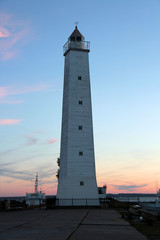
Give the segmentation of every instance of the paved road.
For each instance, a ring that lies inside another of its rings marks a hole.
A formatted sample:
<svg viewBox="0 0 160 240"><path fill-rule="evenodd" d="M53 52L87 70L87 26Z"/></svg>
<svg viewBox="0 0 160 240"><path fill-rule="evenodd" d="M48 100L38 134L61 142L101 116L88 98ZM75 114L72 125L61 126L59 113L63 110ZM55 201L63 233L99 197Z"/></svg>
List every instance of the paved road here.
<svg viewBox="0 0 160 240"><path fill-rule="evenodd" d="M67 209L45 210L40 210L37 209L33 210L29 210L10 212L6 212L0 213L0 240L18 240L22 239L27 240L86 240L103 240L101 239L110 240L145 240L147 239L129 224L129 223L122 219L119 213L113 210L107 209Z"/></svg>

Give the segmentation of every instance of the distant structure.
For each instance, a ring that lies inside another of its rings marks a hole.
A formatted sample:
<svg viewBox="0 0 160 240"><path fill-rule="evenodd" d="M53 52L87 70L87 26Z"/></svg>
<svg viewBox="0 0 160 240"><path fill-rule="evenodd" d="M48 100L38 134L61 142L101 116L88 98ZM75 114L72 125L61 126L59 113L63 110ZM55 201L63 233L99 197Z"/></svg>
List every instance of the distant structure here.
<svg viewBox="0 0 160 240"><path fill-rule="evenodd" d="M107 186L105 185L102 187L98 187L98 192L100 200L101 199L106 199L106 194Z"/></svg>
<svg viewBox="0 0 160 240"><path fill-rule="evenodd" d="M160 188L157 192L157 196L156 197L155 202L151 202L150 200L150 202L146 202L140 203L141 206L149 210L155 211L154 210L160 211Z"/></svg>
<svg viewBox="0 0 160 240"><path fill-rule="evenodd" d="M35 188L34 193L26 193L26 204L29 206L38 206L44 204L45 204L45 193L41 191L38 191L38 172L36 175L35 184Z"/></svg>
<svg viewBox="0 0 160 240"><path fill-rule="evenodd" d="M89 69L89 62L90 42L86 41L83 35L78 30L76 25L75 29L64 46L65 65L64 74L63 104L62 119L61 143L60 160L60 168L58 185L57 196L57 205L62 206L82 206L86 205L91 206L99 206L99 199L96 179L95 170L94 144L93 137L92 113L91 102L90 80Z"/></svg>

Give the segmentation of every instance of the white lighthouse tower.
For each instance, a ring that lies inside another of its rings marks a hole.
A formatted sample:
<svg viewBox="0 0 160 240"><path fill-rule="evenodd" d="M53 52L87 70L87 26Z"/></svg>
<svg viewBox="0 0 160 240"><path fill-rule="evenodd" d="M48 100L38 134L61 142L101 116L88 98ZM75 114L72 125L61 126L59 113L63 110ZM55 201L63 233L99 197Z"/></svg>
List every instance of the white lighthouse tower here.
<svg viewBox="0 0 160 240"><path fill-rule="evenodd" d="M57 196L57 205L62 206L82 206L86 205L91 206L95 206L99 205L98 191L97 186L95 171L94 145L93 134L91 99L90 85L89 66L89 61L90 43L86 41L82 34L79 31L76 25L75 29L68 39L67 43L64 46L65 65L64 74L63 104L62 121L61 143L60 160L60 169Z"/></svg>

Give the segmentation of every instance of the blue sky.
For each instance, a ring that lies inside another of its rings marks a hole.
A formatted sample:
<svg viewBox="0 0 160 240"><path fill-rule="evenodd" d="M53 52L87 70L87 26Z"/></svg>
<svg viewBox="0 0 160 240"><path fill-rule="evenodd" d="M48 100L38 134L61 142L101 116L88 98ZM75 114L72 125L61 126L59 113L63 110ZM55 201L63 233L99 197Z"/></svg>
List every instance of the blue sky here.
<svg viewBox="0 0 160 240"><path fill-rule="evenodd" d="M40 185L47 194L56 194L56 159L59 155L60 149L61 118L62 104L64 60L63 53L63 46L74 29L74 22L79 21L78 28L87 40L91 42L90 62L95 148L98 185L108 184L108 192L155 192L160 184L159 170L160 166L160 96L159 92L160 88L160 34L159 30L160 22L160 0L154 0L103 0L99 1L91 0L83 1L32 0L0 0L0 166L0 195L24 195L26 191L31 191L33 185L31 181L38 170L41 181Z"/></svg>

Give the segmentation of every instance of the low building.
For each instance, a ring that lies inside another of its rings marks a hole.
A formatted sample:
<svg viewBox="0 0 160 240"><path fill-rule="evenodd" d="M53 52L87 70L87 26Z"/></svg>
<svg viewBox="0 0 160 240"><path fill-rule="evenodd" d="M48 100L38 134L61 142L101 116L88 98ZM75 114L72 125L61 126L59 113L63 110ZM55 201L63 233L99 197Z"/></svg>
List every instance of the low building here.
<svg viewBox="0 0 160 240"><path fill-rule="evenodd" d="M104 187L98 187L99 200L100 199L101 199L104 198L102 199L106 198L106 185L102 186Z"/></svg>
<svg viewBox="0 0 160 240"><path fill-rule="evenodd" d="M45 193L44 193L40 191L41 192L33 193L26 193L26 204L29 206L37 206L45 204Z"/></svg>

